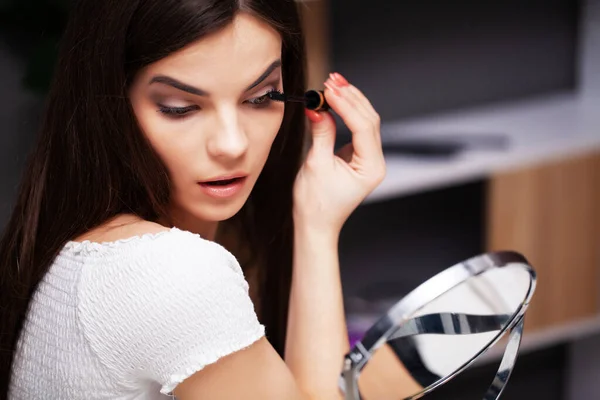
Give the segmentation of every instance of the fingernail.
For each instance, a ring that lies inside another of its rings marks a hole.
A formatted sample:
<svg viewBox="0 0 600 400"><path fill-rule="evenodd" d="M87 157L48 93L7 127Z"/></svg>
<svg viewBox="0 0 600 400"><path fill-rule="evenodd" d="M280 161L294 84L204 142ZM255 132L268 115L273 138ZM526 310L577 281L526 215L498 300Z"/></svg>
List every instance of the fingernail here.
<svg viewBox="0 0 600 400"><path fill-rule="evenodd" d="M325 87L331 91L334 95L339 96L340 96L340 93L338 89L333 86L334 84L328 80L324 83Z"/></svg>
<svg viewBox="0 0 600 400"><path fill-rule="evenodd" d="M337 85L341 87L348 86L349 84L349 82L340 74L336 72L334 73L332 73L331 76L334 81Z"/></svg>
<svg viewBox="0 0 600 400"><path fill-rule="evenodd" d="M311 122L316 123L321 122L323 119L323 115L318 112L313 110L305 109L305 114Z"/></svg>

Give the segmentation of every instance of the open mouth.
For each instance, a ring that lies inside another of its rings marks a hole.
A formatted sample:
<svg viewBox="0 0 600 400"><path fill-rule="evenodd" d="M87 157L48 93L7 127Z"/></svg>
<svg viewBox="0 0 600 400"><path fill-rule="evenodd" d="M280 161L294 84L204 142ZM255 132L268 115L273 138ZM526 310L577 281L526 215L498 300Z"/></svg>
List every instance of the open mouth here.
<svg viewBox="0 0 600 400"><path fill-rule="evenodd" d="M217 187L222 187L237 184L242 182L245 178L246 177L236 177L234 178L227 179L223 179L212 181L200 182L200 184L204 186Z"/></svg>
<svg viewBox="0 0 600 400"><path fill-rule="evenodd" d="M220 180L208 182L202 182L202 184L212 186L227 186L227 185L239 182L239 181L244 178L234 178L230 179Z"/></svg>

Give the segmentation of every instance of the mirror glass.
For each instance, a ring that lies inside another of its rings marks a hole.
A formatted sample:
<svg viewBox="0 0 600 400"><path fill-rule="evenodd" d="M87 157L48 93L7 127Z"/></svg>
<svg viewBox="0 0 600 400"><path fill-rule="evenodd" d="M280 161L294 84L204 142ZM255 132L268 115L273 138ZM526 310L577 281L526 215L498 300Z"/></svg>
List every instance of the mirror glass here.
<svg viewBox="0 0 600 400"><path fill-rule="evenodd" d="M444 381L471 362L500 337L522 307L530 290L531 276L521 265L516 264L490 270L468 279L426 304L393 328L394 332L386 342L375 350L358 377L358 386L363 400L407 399L420 397L431 388Z"/></svg>

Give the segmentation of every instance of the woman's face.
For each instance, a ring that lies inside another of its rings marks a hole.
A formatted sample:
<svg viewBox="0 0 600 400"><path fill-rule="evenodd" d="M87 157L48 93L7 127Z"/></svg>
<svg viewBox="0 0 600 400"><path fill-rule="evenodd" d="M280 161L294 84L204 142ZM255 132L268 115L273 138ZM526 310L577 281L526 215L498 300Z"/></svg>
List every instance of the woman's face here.
<svg viewBox="0 0 600 400"><path fill-rule="evenodd" d="M282 45L280 35L266 23L246 14L239 14L231 25L215 34L205 37L182 50L151 65L139 72L130 90L130 98L138 123L169 170L172 183L172 216L178 224L191 229L202 230L201 226L230 218L239 211L247 199L266 161L272 144L282 123L284 112L284 104L272 101L264 94L274 90L282 91L281 56Z"/></svg>

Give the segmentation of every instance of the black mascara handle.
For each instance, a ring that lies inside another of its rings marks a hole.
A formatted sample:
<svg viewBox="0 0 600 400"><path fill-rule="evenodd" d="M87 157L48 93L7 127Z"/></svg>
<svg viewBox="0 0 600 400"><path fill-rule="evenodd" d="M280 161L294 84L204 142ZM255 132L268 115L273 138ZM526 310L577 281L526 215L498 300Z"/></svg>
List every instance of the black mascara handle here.
<svg viewBox="0 0 600 400"><path fill-rule="evenodd" d="M305 92L305 105L308 109L316 111L329 111L330 107L326 100L323 90L309 90Z"/></svg>

